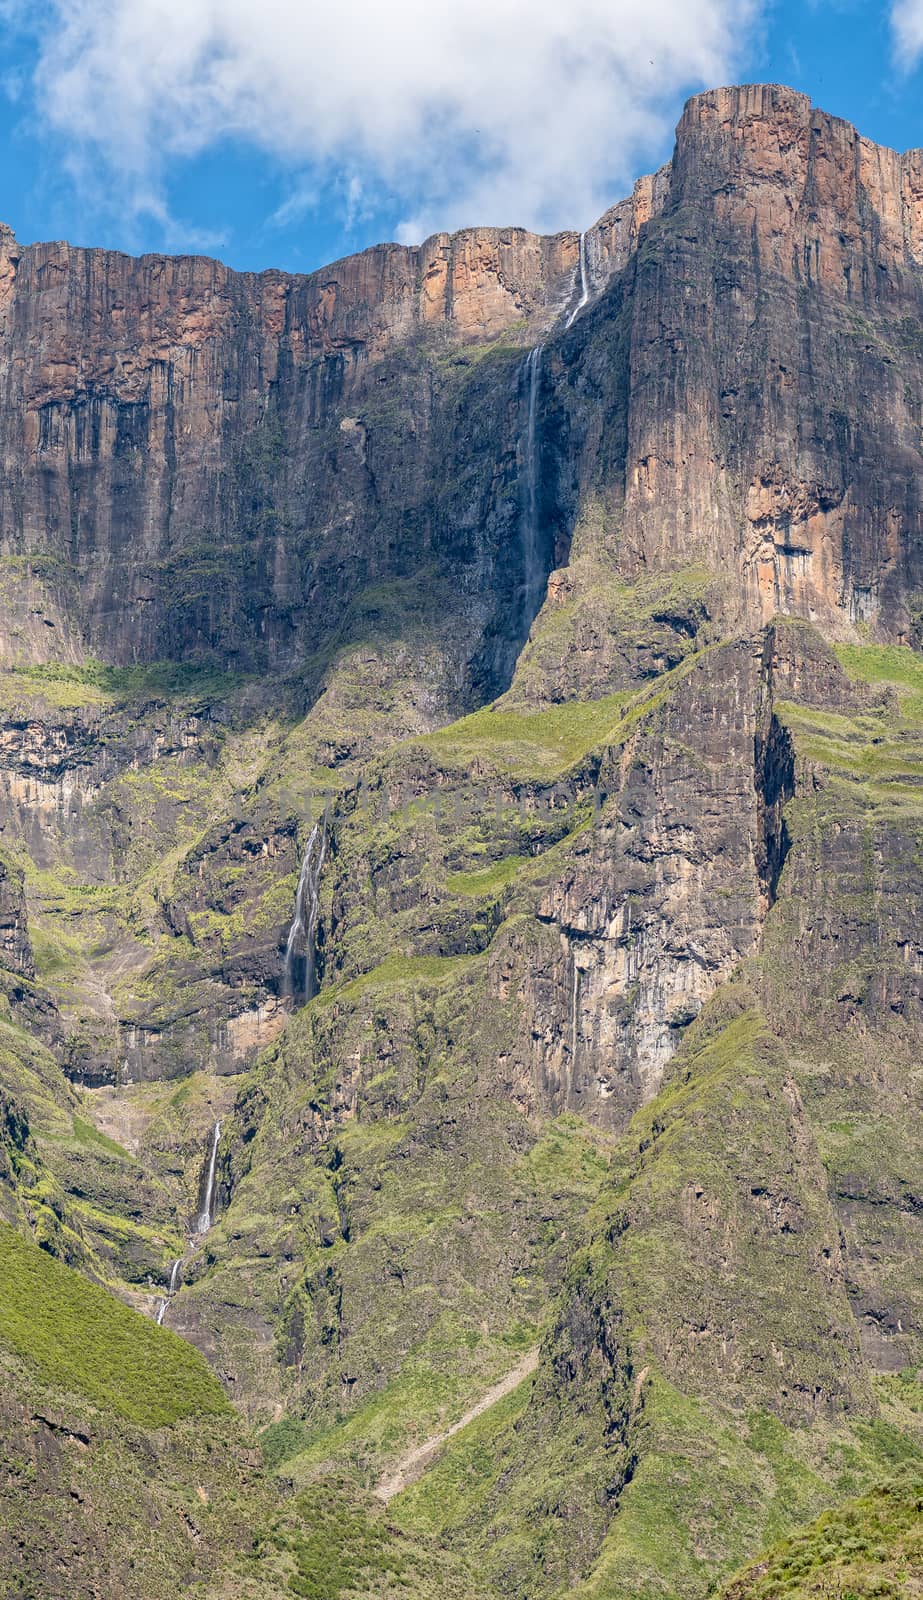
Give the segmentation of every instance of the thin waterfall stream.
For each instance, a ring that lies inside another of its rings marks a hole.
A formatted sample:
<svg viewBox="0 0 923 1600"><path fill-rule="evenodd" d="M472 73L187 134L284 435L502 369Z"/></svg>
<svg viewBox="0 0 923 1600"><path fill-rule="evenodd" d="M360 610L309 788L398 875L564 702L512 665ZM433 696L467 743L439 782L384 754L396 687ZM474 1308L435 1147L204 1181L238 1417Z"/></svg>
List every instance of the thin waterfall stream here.
<svg viewBox="0 0 923 1600"><path fill-rule="evenodd" d="M213 1215L217 1154L221 1130L221 1121L215 1121L204 1197L203 1208L196 1222L196 1233L201 1236L206 1234L212 1225Z"/></svg>
<svg viewBox="0 0 923 1600"><path fill-rule="evenodd" d="M178 1288L180 1275L184 1258L180 1257L173 1262L168 1288L165 1296L161 1299L156 1316L156 1322L158 1326L162 1325L169 1305Z"/></svg>
<svg viewBox="0 0 923 1600"><path fill-rule="evenodd" d="M530 625L541 604L547 573L542 537L541 468L538 435L538 418L543 370L544 344L538 344L530 350L520 369L519 390L525 401L525 423L522 429L520 484L520 534L523 568L522 594L524 615ZM569 329L589 302L591 290L587 231L582 231L579 240L578 274L580 290L579 299L567 318L564 328ZM296 919L289 937L290 950L297 925L302 886L300 882ZM303 880L308 867L311 845L311 840L302 873Z"/></svg>
<svg viewBox="0 0 923 1600"><path fill-rule="evenodd" d="M580 299L570 314L565 324L566 329L570 328L587 304L589 299L590 290L587 257L587 235L585 231L580 233L579 252Z"/></svg>
<svg viewBox="0 0 923 1600"><path fill-rule="evenodd" d="M194 1230L190 1236L185 1254L173 1261L167 1290L160 1301L155 1316L156 1325L161 1326L171 1303L179 1288L184 1262L199 1240L208 1233L213 1224L217 1168L217 1156L221 1133L221 1122L217 1119L211 1133L208 1162L201 1210L196 1218Z"/></svg>
<svg viewBox="0 0 923 1600"><path fill-rule="evenodd" d="M537 420L544 346L539 344L530 351L522 368L522 383L526 396L526 424L523 435L520 505L520 531L523 567L523 609L526 617L530 623L539 607L546 575L541 546L540 469L537 439Z"/></svg>
<svg viewBox="0 0 923 1600"><path fill-rule="evenodd" d="M326 810L311 830L302 864L296 893L294 917L289 931L286 949L284 983L285 991L295 1001L309 1001L317 993L317 931L320 883L328 842L328 821Z"/></svg>

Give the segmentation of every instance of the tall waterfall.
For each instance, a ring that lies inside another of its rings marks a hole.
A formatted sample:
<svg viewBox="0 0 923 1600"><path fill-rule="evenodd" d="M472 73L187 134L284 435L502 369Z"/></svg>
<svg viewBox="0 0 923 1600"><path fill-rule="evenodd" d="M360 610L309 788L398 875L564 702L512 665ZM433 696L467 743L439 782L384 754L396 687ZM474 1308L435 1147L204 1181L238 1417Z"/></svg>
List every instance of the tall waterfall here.
<svg viewBox="0 0 923 1600"><path fill-rule="evenodd" d="M580 300L568 317L565 327L569 329L588 302L590 292L587 259L587 236L585 231L580 233L579 255Z"/></svg>
<svg viewBox="0 0 923 1600"><path fill-rule="evenodd" d="M303 860L296 893L295 912L288 936L285 961L285 991L295 999L311 1000L317 991L316 972L316 943L320 882L327 846L327 811L312 828Z"/></svg>
<svg viewBox="0 0 923 1600"><path fill-rule="evenodd" d="M540 469L537 439L537 416L544 346L538 345L531 350L523 366L523 384L526 396L526 424L523 435L520 498L520 526L523 566L523 609L529 622L538 610L545 578L545 568L541 546Z"/></svg>
<svg viewBox="0 0 923 1600"><path fill-rule="evenodd" d="M217 1154L221 1130L220 1121L216 1121L214 1128L202 1211L197 1220L196 1231L199 1235L204 1235L209 1231L213 1219L214 1197Z"/></svg>

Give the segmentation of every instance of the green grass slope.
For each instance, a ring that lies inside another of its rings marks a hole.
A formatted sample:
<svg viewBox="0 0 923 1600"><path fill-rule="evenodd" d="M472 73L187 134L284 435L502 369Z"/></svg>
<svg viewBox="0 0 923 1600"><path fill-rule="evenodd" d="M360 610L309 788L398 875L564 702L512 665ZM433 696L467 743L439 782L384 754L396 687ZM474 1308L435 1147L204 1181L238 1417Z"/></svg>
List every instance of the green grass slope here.
<svg viewBox="0 0 923 1600"><path fill-rule="evenodd" d="M83 1600L90 1595L117 1594L128 1600L158 1600L170 1594L199 1594L215 1569L230 1566L252 1541L252 1528L269 1515L273 1501L260 1472L258 1454L248 1449L218 1382L199 1353L167 1330L162 1330L6 1226L0 1225L0 1524L0 1594L40 1600Z"/></svg>
<svg viewBox="0 0 923 1600"><path fill-rule="evenodd" d="M461 1558L444 1548L438 1540L402 1531L382 1506L343 1477L319 1481L287 1503L255 1539L252 1551L236 1565L233 1579L224 1576L210 1593L210 1600L218 1600L231 1592L237 1600L264 1600L276 1591L303 1600L498 1600L497 1596Z"/></svg>
<svg viewBox="0 0 923 1600"><path fill-rule="evenodd" d="M820 1161L788 1061L745 987L728 988L700 1019L661 1093L636 1116L612 1159L611 1178L588 1210L594 1241L572 1259L538 1375L451 1440L421 1480L391 1502L391 1515L405 1531L432 1536L461 1554L505 1594L591 1600L659 1600L705 1596L750 1553L902 1464L918 1469L922 1454L913 1412L920 1390L910 1379L874 1390L862 1362L838 1263L837 1227Z"/></svg>
<svg viewBox="0 0 923 1600"><path fill-rule="evenodd" d="M167 1329L162 1329L49 1256L7 1226L0 1223L0 1344L20 1358L42 1380L67 1393L74 1393L117 1416L147 1427L159 1427L193 1415L215 1415L230 1410L222 1388L198 1352Z"/></svg>
<svg viewBox="0 0 923 1600"><path fill-rule="evenodd" d="M724 1600L912 1600L923 1593L923 1472L916 1468L871 1488L867 1493L827 1512L805 1529L780 1544L736 1579L724 1590Z"/></svg>

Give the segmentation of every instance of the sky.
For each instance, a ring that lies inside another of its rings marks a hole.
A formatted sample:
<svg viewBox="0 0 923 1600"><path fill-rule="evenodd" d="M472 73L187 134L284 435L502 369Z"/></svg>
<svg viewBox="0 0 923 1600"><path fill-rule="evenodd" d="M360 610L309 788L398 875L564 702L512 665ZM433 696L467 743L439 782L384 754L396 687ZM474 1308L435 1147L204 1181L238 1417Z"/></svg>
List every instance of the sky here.
<svg viewBox="0 0 923 1600"><path fill-rule="evenodd" d="M308 271L385 238L417 243L432 232L469 225L522 225L545 231L586 226L669 156L675 123L687 95L724 82L787 82L879 142L903 149L923 144L923 0L401 0L170 0L0 0L0 216L23 242L56 238L129 251L206 252L239 268Z"/></svg>

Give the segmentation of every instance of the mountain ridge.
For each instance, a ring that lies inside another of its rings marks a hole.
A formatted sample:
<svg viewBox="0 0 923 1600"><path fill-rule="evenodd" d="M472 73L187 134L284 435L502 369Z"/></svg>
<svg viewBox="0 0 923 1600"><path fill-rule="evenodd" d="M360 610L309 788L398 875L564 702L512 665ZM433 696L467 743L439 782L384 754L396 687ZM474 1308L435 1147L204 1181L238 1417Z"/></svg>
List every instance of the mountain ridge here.
<svg viewBox="0 0 923 1600"><path fill-rule="evenodd" d="M0 1511L2 1541L28 1511L27 1483L46 1488L50 1520L26 1523L27 1584L62 1597L108 1581L133 1598L194 1581L203 1600L501 1593L527 1600L701 1599L833 1506L880 1523L896 1468L909 1472L904 1519L923 1451L920 1263L923 687L923 155L885 152L779 85L697 95L683 113L673 160L582 238L472 229L422 258L388 246L280 289L277 274L235 276L214 263L29 247L0 282L0 1215L48 1255L166 1325L138 1340L153 1363L182 1336L197 1383L214 1373L238 1415L197 1435L189 1418L135 1438L97 1396L94 1415L50 1373L42 1396L0 1327L11 1404L0 1420L19 1470ZM69 1503L94 1426L117 1458L164 1462L138 1569L99 1501ZM374 1488L435 1437L441 1451L382 1509ZM825 1525L771 1560L816 1568ZM42 1550L56 1513L88 1538ZM69 1348L94 1322L75 1289ZM35 1408L78 1442L48 1445ZM226 1532L239 1507L253 1548Z"/></svg>

